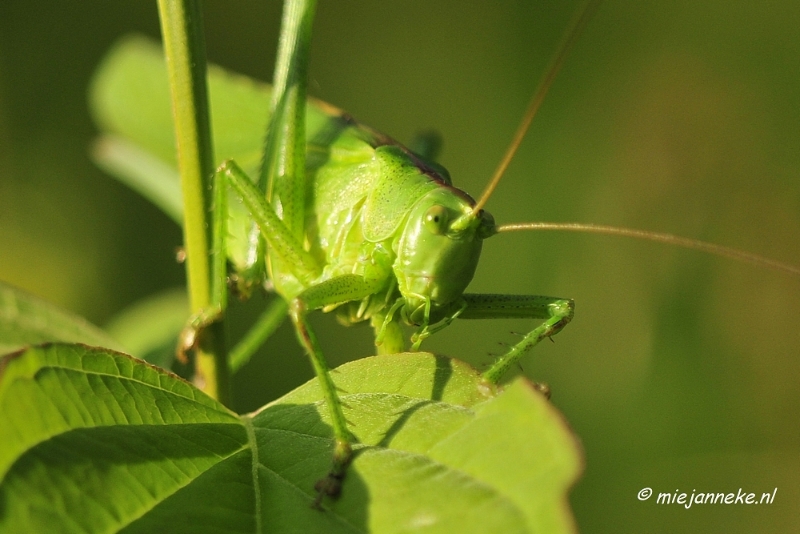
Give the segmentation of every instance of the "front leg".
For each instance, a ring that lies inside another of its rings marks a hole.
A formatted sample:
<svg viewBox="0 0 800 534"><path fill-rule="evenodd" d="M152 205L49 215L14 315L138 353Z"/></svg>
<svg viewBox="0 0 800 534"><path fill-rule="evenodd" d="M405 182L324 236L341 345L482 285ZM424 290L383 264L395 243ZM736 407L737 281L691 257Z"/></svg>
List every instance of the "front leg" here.
<svg viewBox="0 0 800 534"><path fill-rule="evenodd" d="M417 331L413 334L411 339L412 343L411 351L417 351L423 341L435 333L450 325L456 318L460 317L468 305L467 301L463 298L459 301L453 304L454 311L447 313L441 320L431 325L429 321L430 313L430 301L429 297L419 295L418 297L426 300L426 304L424 322Z"/></svg>
<svg viewBox="0 0 800 534"><path fill-rule="evenodd" d="M545 319L542 323L527 334L505 354L498 358L495 362L482 376L489 382L496 385L511 366L518 362L522 355L543 339L554 335L570 322L574 314L574 300L560 298L537 296L494 295L464 294L467 305L460 317L464 319L513 318L522 318Z"/></svg>
<svg viewBox="0 0 800 534"><path fill-rule="evenodd" d="M358 275L342 275L309 287L290 303L290 315L295 325L298 339L308 354L320 385L331 420L335 441L333 460L331 469L325 478L318 481L314 488L319 492L313 506L317 507L325 496L335 497L339 494L346 469L352 458L352 445L355 439L348 428L339 396L328 366L314 334L307 320L307 312L330 305L359 300L378 292L383 284L380 280L370 280Z"/></svg>

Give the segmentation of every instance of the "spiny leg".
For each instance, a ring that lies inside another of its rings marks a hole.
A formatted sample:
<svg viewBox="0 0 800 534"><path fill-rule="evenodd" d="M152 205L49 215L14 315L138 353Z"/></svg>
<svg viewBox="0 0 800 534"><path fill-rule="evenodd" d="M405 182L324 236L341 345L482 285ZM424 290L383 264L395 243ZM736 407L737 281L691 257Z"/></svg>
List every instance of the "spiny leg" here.
<svg viewBox="0 0 800 534"><path fill-rule="evenodd" d="M496 384L508 370L512 366L518 362L522 355L542 340L556 334L570 322L574 314L574 301L567 299L537 296L494 295L464 294L467 306L459 317L465 319L514 318L545 319L542 323L527 334L505 354L498 358L490 368L483 373L483 378L491 383Z"/></svg>
<svg viewBox="0 0 800 534"><path fill-rule="evenodd" d="M289 303L290 315L295 325L298 338L308 354L317 377L329 412L336 442L332 467L327 476L316 484L318 495L313 505L318 506L324 496L336 496L339 492L344 474L352 456L352 436L348 429L338 394L327 364L306 318L308 312L330 305L359 300L380 292L387 280L378 272L374 273L372 278L352 274L335 277L319 283L313 283L321 270L313 257L302 247L278 217L273 208L265 201L247 175L232 161L227 161L218 169L218 178L227 180L247 207L274 255L292 270L292 274L309 287Z"/></svg>
<svg viewBox="0 0 800 534"><path fill-rule="evenodd" d="M295 325L298 338L308 354L322 390L326 405L329 409L335 440L333 465L328 475L317 483L316 488L319 493L313 505L318 506L325 495L334 497L338 494L347 466L351 460L353 436L348 429L336 388L321 350L306 318L308 312L328 305L360 300L379 291L385 282L378 278L370 279L357 275L345 275L333 278L315 285L311 285L314 278L318 276L320 268L314 259L300 244L288 230L271 206L264 200L251 180L234 161L226 161L217 171L217 180L225 180L236 192L259 227L273 254L280 258L292 271L295 276L309 287L289 303L289 313Z"/></svg>
<svg viewBox="0 0 800 534"><path fill-rule="evenodd" d="M309 287L289 303L289 312L295 326L298 339L308 354L317 377L331 418L335 441L333 464L329 474L314 487L319 493L313 505L318 506L325 495L336 497L340 489L343 478L352 456L352 436L348 429L336 388L321 350L306 318L308 312L328 305L361 299L379 291L383 282L376 280L369 280L357 275L346 275L334 278L311 286L321 270L315 259L306 251L289 231L270 205L265 201L244 171L234 161L226 161L217 171L218 179L227 181L240 197L258 226L273 254L292 270L292 274Z"/></svg>
<svg viewBox="0 0 800 534"><path fill-rule="evenodd" d="M182 361L186 358L185 353L193 348L201 332L210 325L222 318L227 304L226 269L226 252L225 237L227 233L227 186L232 187L247 208L273 252L284 258L295 276L304 283L308 283L319 274L320 268L316 261L301 245L290 232L247 175L234 161L228 160L217 169L214 180L215 198L213 249L214 258L213 265L212 303L210 307L203 310L191 317L187 325L181 333L178 348L178 356Z"/></svg>
<svg viewBox="0 0 800 534"><path fill-rule="evenodd" d="M321 388L331 419L335 440L332 466L327 476L316 483L314 488L319 492L312 506L318 507L324 496L337 497L340 492L346 469L352 457L352 447L353 437L347 427L347 423L337 391L328 366L319 346L317 340L306 319L307 314L305 304L299 299L295 299L290 308L290 314L294 323L299 341L304 347L310 359Z"/></svg>
<svg viewBox="0 0 800 534"><path fill-rule="evenodd" d="M217 179L224 179L232 187L244 204L271 249L271 254L276 254L284 260L294 276L304 284L309 284L321 271L321 267L308 251L304 249L301 243L289 230L244 171L232 160L227 160L217 170Z"/></svg>
<svg viewBox="0 0 800 534"><path fill-rule="evenodd" d="M358 275L342 275L309 287L290 303L290 315L295 325L298 338L308 354L321 388L330 415L335 441L333 464L327 476L316 483L315 489L319 492L313 506L317 507L325 496L337 497L348 465L352 458L352 445L354 438L348 428L339 396L328 366L314 334L307 321L307 312L337 303L360 300L379 291L383 282L379 280L370 280Z"/></svg>
<svg viewBox="0 0 800 534"><path fill-rule="evenodd" d="M179 355L192 348L203 329L221 318L224 313L227 295L225 265L226 258L225 231L227 226L226 177L248 207L260 232L273 250L278 249L280 256L288 259L292 273L304 283L308 283L321 269L302 246L305 215L304 208L306 144L305 131L305 118L308 53L316 4L316 0L287 0L281 24L281 35L276 64L263 164L258 187L232 162L225 162L215 173L215 204L213 280L217 287L212 287L212 305L192 318L182 334L178 350ZM264 242L251 232L248 266L238 275L240 288L249 293L252 285L261 281L264 271ZM271 200L275 187L281 190L280 196L284 220L277 216L273 207L266 203L265 191L269 188Z"/></svg>

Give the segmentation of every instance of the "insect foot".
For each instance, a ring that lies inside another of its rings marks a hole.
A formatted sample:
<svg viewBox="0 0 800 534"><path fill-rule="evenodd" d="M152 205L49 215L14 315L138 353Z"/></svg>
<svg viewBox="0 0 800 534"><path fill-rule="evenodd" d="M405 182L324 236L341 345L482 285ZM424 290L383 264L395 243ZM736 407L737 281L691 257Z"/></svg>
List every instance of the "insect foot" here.
<svg viewBox="0 0 800 534"><path fill-rule="evenodd" d="M547 297L548 302L546 306L546 320L523 337L521 341L509 348L508 352L502 356L483 374L483 378L492 384L497 384L506 373L512 365L516 364L525 353L541 341L558 333L571 321L574 315L574 301L570 299L552 298Z"/></svg>
<svg viewBox="0 0 800 534"><path fill-rule="evenodd" d="M352 460L352 448L348 442L337 440L336 446L334 452L333 464L330 471L325 478L318 480L315 484L314 488L317 492L317 496L312 504L312 508L321 509L320 505L325 496L335 499L339 497L347 468Z"/></svg>
<svg viewBox="0 0 800 534"><path fill-rule="evenodd" d="M551 396L551 390L548 384L535 382L532 384L534 389L540 392L546 399L550 400Z"/></svg>
<svg viewBox="0 0 800 534"><path fill-rule="evenodd" d="M203 331L212 324L222 319L222 310L218 307L208 309L204 310L190 317L189 321L179 334L176 350L176 358L182 363L187 364L189 361L189 353L194 351L199 346Z"/></svg>

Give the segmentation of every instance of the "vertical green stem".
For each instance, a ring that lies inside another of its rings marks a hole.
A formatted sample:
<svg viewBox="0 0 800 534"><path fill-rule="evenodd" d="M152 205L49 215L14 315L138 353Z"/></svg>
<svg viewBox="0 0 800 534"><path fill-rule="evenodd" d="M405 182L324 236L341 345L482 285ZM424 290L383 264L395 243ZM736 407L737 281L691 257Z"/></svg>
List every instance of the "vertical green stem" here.
<svg viewBox="0 0 800 534"><path fill-rule="evenodd" d="M212 306L211 281L211 226L209 222L213 205L212 189L213 153L206 81L206 61L202 19L199 0L159 0L158 4L169 78L177 145L177 155L184 205L184 242L191 309L196 313ZM222 322L217 322L201 332L196 354L195 379L198 386L211 396L227 404L230 398L229 377Z"/></svg>

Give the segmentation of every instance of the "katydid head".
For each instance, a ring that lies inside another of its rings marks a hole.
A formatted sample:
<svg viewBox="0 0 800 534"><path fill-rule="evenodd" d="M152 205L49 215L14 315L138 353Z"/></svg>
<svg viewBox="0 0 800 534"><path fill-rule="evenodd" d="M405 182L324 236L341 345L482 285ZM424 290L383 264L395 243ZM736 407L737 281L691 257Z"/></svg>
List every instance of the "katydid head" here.
<svg viewBox="0 0 800 534"><path fill-rule="evenodd" d="M435 321L442 317L460 298L473 276L479 260L483 239L496 233L493 216L482 210L473 214L474 201L465 193L455 188L443 186L428 192L415 203L406 220L397 243L397 257L394 268L399 290L406 302L401 312L405 321L411 324L422 324L426 320Z"/></svg>

